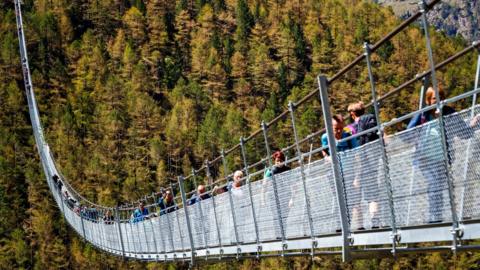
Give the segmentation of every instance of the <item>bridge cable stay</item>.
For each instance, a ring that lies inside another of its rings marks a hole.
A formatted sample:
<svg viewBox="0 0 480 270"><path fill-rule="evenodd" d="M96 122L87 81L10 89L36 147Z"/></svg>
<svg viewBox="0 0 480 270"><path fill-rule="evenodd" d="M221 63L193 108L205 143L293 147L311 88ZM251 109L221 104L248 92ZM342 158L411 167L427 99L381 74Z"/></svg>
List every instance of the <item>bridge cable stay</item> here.
<svg viewBox="0 0 480 270"><path fill-rule="evenodd" d="M283 222L281 210L280 201L278 194L278 191L276 177L273 172L271 175L271 180L276 208L275 208L278 222L276 222L279 226L282 244L282 257L284 256L284 252L287 247L285 234L285 230ZM268 137L268 126L263 120L261 124L262 128L263 134L269 170L272 171L273 169L273 164L271 158L271 152ZM266 177L264 181L268 181Z"/></svg>
<svg viewBox="0 0 480 270"><path fill-rule="evenodd" d="M252 219L254 224L255 238L255 242L257 246L256 253L257 259L258 259L262 250L262 247L260 241L259 235L259 231L257 219L256 212L252 195L252 191L250 174L249 169L246 153L245 145L245 141L243 136L241 136L240 139L240 147L243 164L244 167L243 170L245 172L246 182L249 200L250 208L252 215Z"/></svg>
<svg viewBox="0 0 480 270"><path fill-rule="evenodd" d="M48 185L64 219L81 237L99 249L121 257L150 261L187 261L194 265L200 257L206 259L216 257L222 260L279 256L310 256L339 254L344 261L374 254L396 254L423 251L460 251L480 248L476 246L460 245L460 240L480 239L480 210L473 209L468 199L480 191L472 183L472 170L478 162L480 150L474 143L479 137L473 128L459 127L458 123L475 117L480 74L480 55L478 59L474 89L446 100L437 99L435 104L422 106L429 76L436 96L440 98L436 74L437 70L480 47L480 43L476 42L440 63L435 65L426 14L439 0L418 3L421 9L373 45L365 43L363 53L329 79L323 75L318 76L318 88L295 103L289 102L288 108L269 122L262 122L261 128L245 138L241 136L239 143L211 161L207 160L197 171L193 168L190 176L178 176L177 183L169 182L174 204L158 211L157 198L152 193L153 203L145 206L150 214L139 218L134 214L136 207L107 207L90 202L75 190L57 168L52 152L44 136L32 83L25 42L20 1L14 0L21 61L28 107L37 148ZM372 132L378 133L380 139L348 151L337 152L333 129L328 90L334 82L365 59L371 90L373 108L377 126L336 142L342 143ZM377 98L371 55L384 44L418 19L422 21L430 69ZM213 165L223 162L223 181L229 179L226 157L239 149L245 174L242 180L247 184L236 190L232 187L221 195L209 190L210 199L200 199L190 205L185 188L185 181L192 179L195 189L191 195L200 198L197 182L198 173L204 170L210 189L217 183L209 168ZM365 201L365 193L372 192L363 187L360 193L347 183L354 178L360 162L359 157L364 153L375 156L376 169L362 180L362 185L378 186L376 200L382 210L379 218L386 227L375 229L371 226L362 232L355 223L355 207ZM448 207L443 203L435 210L444 216L442 223L432 225L422 219L422 214L432 210L432 191L421 190L430 181L424 176L418 176L415 153L419 146L418 135L434 129L439 135L428 146L428 157L441 157L429 165L438 171L436 195L443 201L443 193L448 194ZM290 115L294 143L281 150L295 152L295 156L286 158L284 165L296 162L298 166L287 172L274 174L268 130L276 123ZM380 108L384 100L419 80L423 80L418 110L383 123L380 118ZM325 128L299 140L294 110L318 94L321 102ZM415 116L435 109L439 111L439 118L418 127L386 136L384 130ZM263 134L266 156L255 163L248 165L246 143L253 141L256 145ZM470 98L473 102L469 109L449 116L441 111L447 104ZM301 203L291 209L286 206L288 192L283 192L286 186L302 198ZM312 139L326 131L329 145L314 149ZM451 242L451 245L428 247L407 247L408 243L439 242ZM311 156L324 150L330 151L330 157L313 161ZM467 153L466 157L452 161L450 156L463 151ZM301 144L310 141L309 153L302 153ZM462 134L468 139L467 145L454 139ZM253 170L266 163L266 168ZM174 191L177 184L179 189L179 194ZM252 181L261 177L263 181ZM304 163L308 156L308 166ZM148 202L149 196L142 199ZM383 248L370 248L379 245Z"/></svg>
<svg viewBox="0 0 480 270"><path fill-rule="evenodd" d="M392 229L391 233L392 243L392 254L395 258L396 254L396 246L399 241L400 234L398 234L396 226L395 213L393 202L393 194L389 172L388 158L387 155L384 138L384 131L381 125L380 110L377 98L375 82L372 69L371 57L371 52L370 45L366 42L364 43L365 57L367 65L368 75L371 87L372 103L374 108L374 112L377 125L378 140L379 146L381 150L381 158L384 172L386 193L387 193L389 205L390 215L391 220L390 223Z"/></svg>
<svg viewBox="0 0 480 270"><path fill-rule="evenodd" d="M311 214L311 209L309 195L307 191L306 174L304 164L304 157L300 147L298 135L296 126L295 121L295 111L294 107L293 102L290 101L288 105L289 107L291 122L294 138L296 149L296 153L298 157L298 163L300 168L301 176L302 187L304 202L307 213L307 217L309 229L309 232L312 238L311 256L313 260L315 247L317 246L317 242L314 237L313 220Z"/></svg>
<svg viewBox="0 0 480 270"><path fill-rule="evenodd" d="M458 221L456 213L456 209L453 190L453 181L450 172L450 166L448 154L448 148L445 130L443 107L443 103L441 103L441 97L439 93L439 89L433 56L433 52L430 39L430 28L427 17L427 5L425 0L419 1L420 11L422 14L421 18L424 30L429 63L431 72L430 76L435 93L436 99L436 109L439 115L438 119L440 128L439 127L440 132L444 158L443 161L445 168L449 199L451 211L452 225L453 244L452 248L455 253L456 250L458 237Z"/></svg>
<svg viewBox="0 0 480 270"><path fill-rule="evenodd" d="M347 214L348 210L346 204L344 180L339 158L337 151L336 141L334 134L332 120L332 115L330 109L327 80L325 76L318 76L318 82L320 91L320 95L325 125L327 131L328 143L328 148L330 153L329 157L334 175L335 188L337 201L340 211L341 229L343 243L342 246L342 257L343 261L351 261L350 242L351 237L350 232L349 222Z"/></svg>
<svg viewBox="0 0 480 270"><path fill-rule="evenodd" d="M237 253L236 255L238 258L241 252L240 242L240 237L238 231L237 218L236 208L234 204L234 200L233 198L232 191L234 187L233 188L233 184L230 188L227 186L228 199L230 207L230 211L232 219L232 224L234 232L235 241L237 244ZM227 162L225 158L225 153L223 149L221 151L221 158L223 166L225 178L227 178L228 172L228 167Z"/></svg>
<svg viewBox="0 0 480 270"><path fill-rule="evenodd" d="M224 238L221 235L220 224L219 219L221 219L221 215L218 214L217 205L219 204L217 204L215 196L212 196L211 201L212 199L212 208L216 231L216 236L218 240L218 245L220 249L219 252L219 258L221 261L224 252L222 239ZM204 161L206 165L205 167L205 171L207 179L207 182L212 183L213 181L211 173L208 159Z"/></svg>

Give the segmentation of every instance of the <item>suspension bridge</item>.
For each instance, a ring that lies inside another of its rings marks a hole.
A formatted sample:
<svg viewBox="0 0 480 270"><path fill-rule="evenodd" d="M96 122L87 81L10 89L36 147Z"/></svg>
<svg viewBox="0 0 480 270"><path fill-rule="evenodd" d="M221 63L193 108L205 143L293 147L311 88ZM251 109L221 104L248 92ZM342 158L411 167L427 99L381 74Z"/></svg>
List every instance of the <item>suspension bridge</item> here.
<svg viewBox="0 0 480 270"><path fill-rule="evenodd" d="M278 256L304 256L341 255L344 261L383 254L394 256L402 253L444 251L456 252L479 249L477 245L469 245L467 240L480 239L480 173L478 169L480 158L480 131L466 124L480 112L476 103L480 73L480 55L478 58L474 89L454 97L426 105L421 100L418 110L385 122L380 122L379 111L385 100L417 82L423 81L420 95L423 99L427 87L431 82L438 98L439 94L436 71L480 48L480 43L476 42L439 63L434 63L427 14L440 0L420 1L419 10L376 43L364 45L364 52L330 78L318 75L318 88L297 102L290 102L288 109L269 122L262 123L261 128L215 159L207 162L200 169L192 169L192 175L178 177L178 182L170 187L175 204L159 212L156 198L145 205L150 214L137 220L131 220L135 207L110 207L94 204L75 191L59 170L43 131L32 82L26 48L20 1L15 0L15 6L21 61L30 117L37 148L49 188L66 222L86 241L101 250L121 257L150 261L187 261L191 262ZM347 141L372 132L379 134L379 139L350 150L338 152L336 148L328 92L332 84L353 68L362 64L367 66L371 88L372 105L377 122L376 126L339 141ZM377 97L371 54L414 22L422 25L430 68L382 96ZM207 191L208 197L190 206L187 198L197 191L185 191L184 182L191 179L194 183L200 175L213 181L211 167L224 165L224 180L229 179L226 162L227 156L236 154L242 158L244 176L240 187L213 194L211 188ZM265 171L273 167L269 134L270 128L283 118L290 121L295 143L282 150L295 152L284 163L293 166L291 170L265 178ZM317 97L321 104L326 129L320 130L304 138L298 138L295 114L298 108ZM383 131L415 116L436 109L440 117L414 128L387 135ZM246 145L257 137L265 142L265 158L252 164L248 163ZM447 116L442 113L444 107L453 102L473 100L470 107ZM330 145L310 148L302 152L301 145L324 133L328 135ZM367 197L378 205L375 225L369 218ZM331 157L317 159L311 158L328 148ZM438 219L434 223L426 217L433 212ZM361 167L365 159L370 160L368 171ZM361 189L351 184L358 179L361 183ZM434 244L427 247L415 245L429 242ZM431 208L434 200L437 207Z"/></svg>

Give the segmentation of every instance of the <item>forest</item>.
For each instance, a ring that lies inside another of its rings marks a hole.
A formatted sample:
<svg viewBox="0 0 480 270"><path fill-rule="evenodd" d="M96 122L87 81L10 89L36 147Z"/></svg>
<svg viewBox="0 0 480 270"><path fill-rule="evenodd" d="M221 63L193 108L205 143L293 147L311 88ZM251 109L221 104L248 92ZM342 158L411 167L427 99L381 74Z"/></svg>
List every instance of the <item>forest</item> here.
<svg viewBox="0 0 480 270"><path fill-rule="evenodd" d="M180 175L189 175L192 168L200 168L206 159L212 160L260 127L261 121L269 121L286 109L289 101L297 101L317 88L316 77L320 74L331 76L362 53L364 42L374 43L402 22L391 10L363 0L38 0L24 0L22 7L33 83L47 139L65 177L80 194L99 204L113 206L133 201L167 186ZM0 269L185 269L187 265L126 261L99 251L76 235L61 217L47 186L36 150L24 94L13 1L0 1ZM480 253L465 252L457 255L436 253L411 255L397 259L381 258L342 263L340 257L282 258L215 263L201 266L210 269L479 269ZM419 25L413 25L385 44L372 57L378 94L382 95L429 68L423 31ZM371 98L367 69L362 63L331 85L330 101L336 113L344 113L349 102L361 100L368 104ZM442 87L452 96L473 88L476 54L471 53L438 74ZM418 107L420 82L381 104L382 120L390 120ZM321 108L316 97L297 110L297 127L301 138L322 128ZM431 29L435 61L439 62L469 45L461 38L450 37ZM273 126L272 147L280 148L291 144L292 132L285 120ZM266 155L259 135L248 147L249 161L253 162ZM227 160L230 171L242 163L238 153Z"/></svg>

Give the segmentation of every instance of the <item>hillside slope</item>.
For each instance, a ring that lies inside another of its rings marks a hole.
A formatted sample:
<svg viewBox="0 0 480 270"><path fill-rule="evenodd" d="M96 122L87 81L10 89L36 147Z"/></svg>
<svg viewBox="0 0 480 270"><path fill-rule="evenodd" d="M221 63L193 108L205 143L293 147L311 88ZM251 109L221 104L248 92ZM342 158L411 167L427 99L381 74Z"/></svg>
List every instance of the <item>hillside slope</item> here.
<svg viewBox="0 0 480 270"><path fill-rule="evenodd" d="M400 20L388 9L363 0L147 0L24 0L23 11L28 51L34 87L47 139L63 173L80 193L92 201L111 206L134 200L168 185L177 176L190 174L193 167L198 169L206 158L210 159L259 128L261 119L268 121L285 109L289 100L296 101L317 88L316 77L320 73L330 76L361 54L364 41L375 42L400 24ZM41 170L33 139L23 87L13 1L0 1L0 269L156 269L182 269L182 265L147 264L131 261L125 261L94 249L67 226L55 206ZM455 257L448 254L413 255L395 260L381 258L344 264L336 257L266 259L259 261L226 262L210 266L211 269L427 269L431 265L440 268L474 269L480 260L479 254L463 253ZM429 68L422 31L412 25L372 56L379 96ZM370 86L366 66L361 64L332 85L332 104L336 112L344 113L349 102L361 100L369 102ZM473 88L474 58L468 56L438 74L448 92L454 94ZM382 105L382 119L390 119L417 107L419 85L414 85ZM321 110L317 99L299 108L296 115L299 136L303 137L322 128ZM432 32L435 60L442 60L464 48L464 42ZM292 142L291 124L286 120L271 128L271 148L281 148ZM262 137L247 144L250 164L266 155ZM228 162L228 170L238 169L243 162L237 150ZM222 175L217 167L214 176Z"/></svg>

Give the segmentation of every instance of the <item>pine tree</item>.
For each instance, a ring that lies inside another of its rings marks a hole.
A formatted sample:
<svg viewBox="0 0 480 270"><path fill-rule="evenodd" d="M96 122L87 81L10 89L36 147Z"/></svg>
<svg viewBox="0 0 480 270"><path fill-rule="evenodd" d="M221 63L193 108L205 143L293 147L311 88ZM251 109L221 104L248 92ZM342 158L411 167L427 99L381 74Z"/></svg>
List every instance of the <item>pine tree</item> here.
<svg viewBox="0 0 480 270"><path fill-rule="evenodd" d="M235 34L237 44L236 45L237 50L245 54L247 50L247 42L251 27L254 25L254 20L249 8L246 0L238 0L236 8L236 22L237 26Z"/></svg>
<svg viewBox="0 0 480 270"><path fill-rule="evenodd" d="M197 116L193 100L186 98L181 100L173 106L169 116L167 117L168 121L165 128L166 143L168 146L168 151L173 155L177 156L188 151L188 149L192 148L192 144L196 137L196 116Z"/></svg>
<svg viewBox="0 0 480 270"><path fill-rule="evenodd" d="M333 62L335 54L335 46L329 28L324 30L321 36L316 37L312 43L312 64L313 62L312 68L313 74L320 74L331 75L337 69Z"/></svg>
<svg viewBox="0 0 480 270"><path fill-rule="evenodd" d="M267 35L266 27L263 24L257 23L252 31L252 36L251 41L252 47L249 52L249 74L251 74L252 80L252 84L256 94L262 96L267 96L269 93L278 91L278 84L276 84L276 75L275 64L271 54L271 43Z"/></svg>
<svg viewBox="0 0 480 270"><path fill-rule="evenodd" d="M136 7L132 7L127 11L123 17L123 21L126 26L126 33L128 37L136 47L144 43L146 38L146 31L145 19L142 13ZM156 38L160 38L160 36L156 36ZM162 33L157 33L160 34Z"/></svg>
<svg viewBox="0 0 480 270"><path fill-rule="evenodd" d="M85 9L85 18L93 23L93 27L92 28L95 33L104 38L109 37L112 33L109 29L114 29L120 26L122 14L124 7L123 1L109 0L104 1L88 0L76 4L81 5L83 4L83 7L78 7L77 11L81 11Z"/></svg>
<svg viewBox="0 0 480 270"><path fill-rule="evenodd" d="M180 59L177 62L181 63L181 69L184 74L189 72L191 68L191 45L190 41L191 37L192 23L190 19L190 16L186 10L182 10L178 14L175 19L175 23L177 31L175 35L175 39L178 53L177 52L176 57Z"/></svg>
<svg viewBox="0 0 480 270"><path fill-rule="evenodd" d="M110 45L109 48L110 55L113 61L113 68L119 69L118 68L123 57L123 54L126 46L126 42L125 33L123 29L120 29L117 33L117 34L114 40Z"/></svg>
<svg viewBox="0 0 480 270"><path fill-rule="evenodd" d="M196 147L197 151L197 156L204 157L211 159L215 157L220 151L218 144L214 143L219 136L221 128L223 121L223 111L218 107L212 106L199 127L199 131L197 143Z"/></svg>
<svg viewBox="0 0 480 270"><path fill-rule="evenodd" d="M209 57L206 62L205 79L203 80L203 84L205 88L215 100L227 100L230 98L229 93L226 88L227 75L223 67L221 59L216 49L210 47L209 53Z"/></svg>
<svg viewBox="0 0 480 270"><path fill-rule="evenodd" d="M146 8L147 10L147 16L146 14L148 28L149 48L149 53L151 54L155 51L159 51L163 55L167 54L168 37L166 21L167 16L170 8L168 4L171 1L159 0L155 0L153 1L149 1Z"/></svg>
<svg viewBox="0 0 480 270"><path fill-rule="evenodd" d="M192 35L191 45L192 47L192 57L191 61L192 69L191 74L193 78L200 82L206 77L204 66L208 60L211 46L211 42L215 29L215 19L214 15L213 10L210 5L206 4L202 9L199 15L198 20L200 24L196 31Z"/></svg>
<svg viewBox="0 0 480 270"><path fill-rule="evenodd" d="M298 34L296 28L296 23L289 19L288 19L281 24L280 32L276 36L276 42L278 49L279 56L284 64L286 69L286 76L289 87L294 85L303 79L305 68L303 65L303 59L299 58L301 49L299 47L296 40Z"/></svg>

